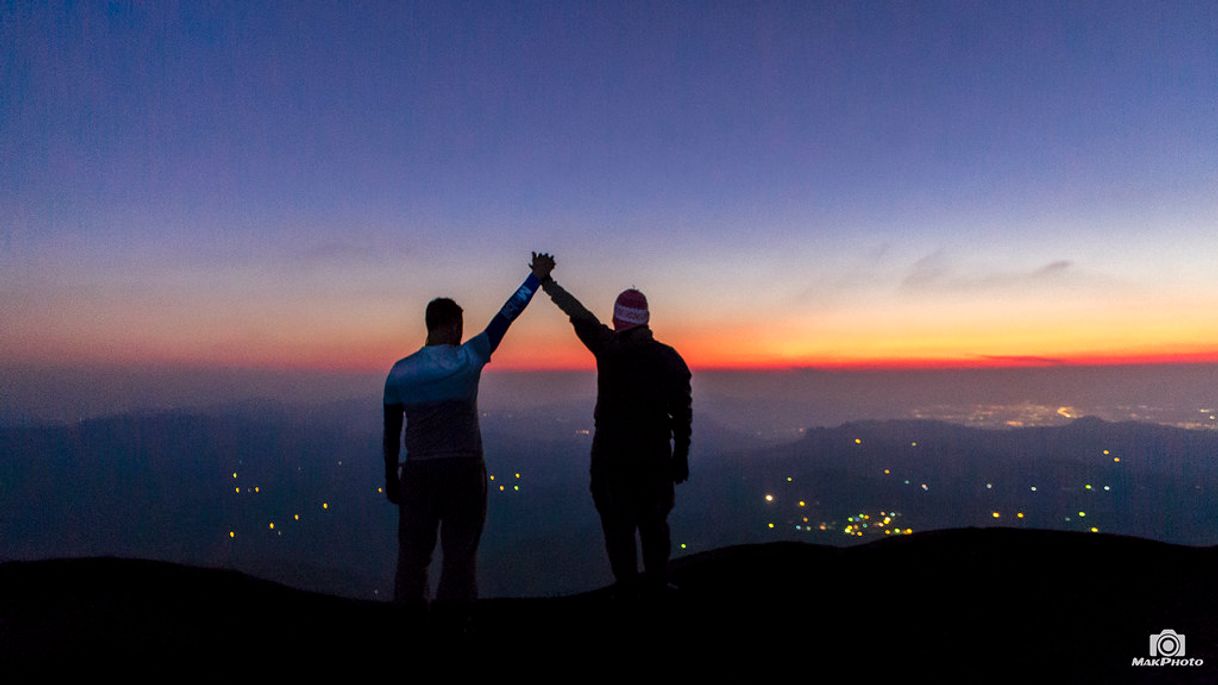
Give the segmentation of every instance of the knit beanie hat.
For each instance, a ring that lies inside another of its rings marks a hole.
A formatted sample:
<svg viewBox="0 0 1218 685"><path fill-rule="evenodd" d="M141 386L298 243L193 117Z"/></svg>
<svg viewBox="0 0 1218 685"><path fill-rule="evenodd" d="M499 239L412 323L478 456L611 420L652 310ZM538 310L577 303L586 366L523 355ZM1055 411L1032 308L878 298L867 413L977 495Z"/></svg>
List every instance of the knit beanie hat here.
<svg viewBox="0 0 1218 685"><path fill-rule="evenodd" d="M649 320L649 313L647 300L641 292L632 288L624 291L618 296L615 303L613 321L616 330L623 330L647 324Z"/></svg>

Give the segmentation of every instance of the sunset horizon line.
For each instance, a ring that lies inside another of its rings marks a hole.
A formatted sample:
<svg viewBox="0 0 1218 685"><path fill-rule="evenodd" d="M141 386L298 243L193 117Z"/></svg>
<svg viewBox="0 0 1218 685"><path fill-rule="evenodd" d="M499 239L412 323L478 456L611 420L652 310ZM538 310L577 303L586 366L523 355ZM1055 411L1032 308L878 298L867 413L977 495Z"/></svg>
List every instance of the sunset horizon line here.
<svg viewBox="0 0 1218 685"><path fill-rule="evenodd" d="M897 357L870 359L811 359L799 361L777 361L705 363L687 362L692 372L770 373L775 372L855 372L944 371L1067 368L1104 368L1146 366L1181 366L1218 364L1218 350L1205 352L1183 353L1048 356L1028 355L979 355L949 358ZM348 365L318 364L315 359L294 363L231 363L202 360L154 360L146 361L116 360L108 362L81 360L71 363L40 362L29 360L7 362L4 367L39 370L91 368L100 371L146 370L284 372L346 373L383 373L401 356L374 364L362 362ZM540 365L505 363L487 365L486 373L556 373L595 372L595 363L590 359L588 363Z"/></svg>
<svg viewBox="0 0 1218 685"><path fill-rule="evenodd" d="M1200 353L1128 355L1087 355L1052 357L1025 355L978 355L974 357L942 358L883 358L871 360L822 360L792 363L760 363L688 364L693 371L755 372L778 371L878 371L999 369L1026 368L1152 366L1180 366L1218 363L1218 352ZM519 366L499 367L496 371L533 372L558 371L594 371L595 364L583 366L561 366L553 367Z"/></svg>

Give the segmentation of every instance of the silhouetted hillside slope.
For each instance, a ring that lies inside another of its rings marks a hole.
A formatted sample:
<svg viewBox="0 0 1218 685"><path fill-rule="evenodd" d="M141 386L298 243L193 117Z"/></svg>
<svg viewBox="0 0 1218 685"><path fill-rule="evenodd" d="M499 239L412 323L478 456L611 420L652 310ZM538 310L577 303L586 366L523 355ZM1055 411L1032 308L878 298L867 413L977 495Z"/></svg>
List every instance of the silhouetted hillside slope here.
<svg viewBox="0 0 1218 685"><path fill-rule="evenodd" d="M673 560L672 579L682 590L664 601L636 604L614 602L605 590L557 598L480 600L466 633L409 617L392 605L304 592L232 571L117 558L64 559L0 564L0 650L8 667L38 672L67 658L121 665L162 660L212 669L254 658L306 669L317 663L364 662L388 655L434 657L436 645L463 642L471 654L514 653L534 665L596 653L615 660L627 649L668 656L673 668L709 667L721 663L794 666L810 679L836 672L962 678L983 683L1018 671L1042 681L1101 682L1213 682L1218 662L1218 547L1188 547L1123 536L1004 528L967 528L918 533L845 548L794 542L781 542L724 548ZM1169 627L1187 638L1185 657L1204 659L1203 666L1133 667L1134 657L1148 657L1149 636Z"/></svg>

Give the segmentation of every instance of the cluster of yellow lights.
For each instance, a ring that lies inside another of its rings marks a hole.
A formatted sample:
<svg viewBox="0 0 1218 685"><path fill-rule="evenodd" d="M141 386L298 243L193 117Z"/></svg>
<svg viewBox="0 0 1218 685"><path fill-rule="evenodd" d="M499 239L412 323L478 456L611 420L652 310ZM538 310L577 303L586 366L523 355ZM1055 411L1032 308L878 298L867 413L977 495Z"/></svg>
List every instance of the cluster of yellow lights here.
<svg viewBox="0 0 1218 685"><path fill-rule="evenodd" d="M806 501L802 500L801 499L798 503L798 506L801 507L806 507Z"/></svg>
<svg viewBox="0 0 1218 685"><path fill-rule="evenodd" d="M861 444L862 441L861 438L855 438L854 440L855 444Z"/></svg>
<svg viewBox="0 0 1218 685"><path fill-rule="evenodd" d="M885 529L884 533L887 535L893 534L898 535L908 535L912 534L912 529L908 528L904 529L897 528L895 529Z"/></svg>
<svg viewBox="0 0 1218 685"><path fill-rule="evenodd" d="M276 528L275 522L271 521L272 522L268 522L268 530L275 530ZM233 530L230 530L228 534L230 539L235 539L237 533ZM300 514L294 514L293 519L299 522L300 518ZM323 505L324 509L328 505Z"/></svg>
<svg viewBox="0 0 1218 685"><path fill-rule="evenodd" d="M506 485L500 484L498 489L502 492L506 491ZM514 474L514 478L518 480L521 479L521 474L518 472ZM489 474L489 480L493 481L496 479L494 474ZM513 488L514 491L519 491L520 489L519 485L514 485Z"/></svg>
<svg viewBox="0 0 1218 685"><path fill-rule="evenodd" d="M844 534L859 537L864 535L863 530L871 526L871 516L865 513L861 513L854 516L848 517L849 524L843 530ZM899 515L895 512L881 511L882 521L874 524L878 528L884 528L884 535L897 534L909 534L913 532L911 528L901 529L900 527L890 528L885 527L892 523L894 517ZM823 522L819 527L822 531L827 529Z"/></svg>
<svg viewBox="0 0 1218 685"><path fill-rule="evenodd" d="M328 510L328 502L323 502L322 506L323 510Z"/></svg>

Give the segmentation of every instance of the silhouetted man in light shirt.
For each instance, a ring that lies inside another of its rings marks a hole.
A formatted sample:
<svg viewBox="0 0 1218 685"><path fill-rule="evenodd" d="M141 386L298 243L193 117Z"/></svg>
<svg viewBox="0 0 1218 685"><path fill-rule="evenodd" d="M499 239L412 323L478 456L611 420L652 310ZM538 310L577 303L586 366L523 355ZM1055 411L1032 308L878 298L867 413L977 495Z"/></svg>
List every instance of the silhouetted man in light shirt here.
<svg viewBox="0 0 1218 685"><path fill-rule="evenodd" d="M384 430L385 490L389 500L399 506L399 553L393 601L418 608L427 606L428 570L439 531L444 563L435 599L469 601L476 599L476 552L486 515L487 481L477 409L478 384L483 366L488 363L510 326L528 304L553 263L535 254L531 273L481 333L462 344L462 309L450 298L436 298L428 304L425 316L428 334L425 346L394 364L384 386ZM398 465L404 417L406 461Z"/></svg>

